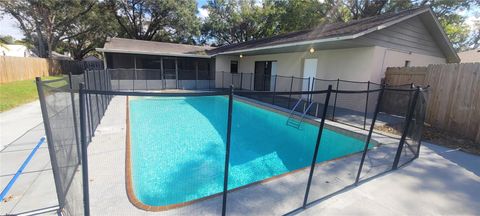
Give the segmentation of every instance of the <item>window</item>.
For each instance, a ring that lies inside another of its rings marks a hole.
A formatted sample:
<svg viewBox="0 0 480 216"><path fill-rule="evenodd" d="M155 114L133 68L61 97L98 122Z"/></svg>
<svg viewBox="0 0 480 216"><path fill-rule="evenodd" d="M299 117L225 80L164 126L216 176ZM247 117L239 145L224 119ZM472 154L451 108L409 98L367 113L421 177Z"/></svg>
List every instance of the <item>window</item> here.
<svg viewBox="0 0 480 216"><path fill-rule="evenodd" d="M404 66L405 67L410 67L410 62L411 64L410 60L406 60Z"/></svg>
<svg viewBox="0 0 480 216"><path fill-rule="evenodd" d="M230 70L231 73L238 73L238 61L231 61Z"/></svg>

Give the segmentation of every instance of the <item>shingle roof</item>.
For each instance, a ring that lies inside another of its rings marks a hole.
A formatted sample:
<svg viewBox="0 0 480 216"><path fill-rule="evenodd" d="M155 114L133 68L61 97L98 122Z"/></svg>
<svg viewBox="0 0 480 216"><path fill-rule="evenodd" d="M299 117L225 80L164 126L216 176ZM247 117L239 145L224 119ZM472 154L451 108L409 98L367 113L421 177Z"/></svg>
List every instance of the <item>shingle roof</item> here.
<svg viewBox="0 0 480 216"><path fill-rule="evenodd" d="M157 55L165 54L181 56L203 56L208 57L206 51L211 49L214 47L206 46L198 46L182 44L171 43L139 40L119 38L110 38L105 44L103 49L98 49L106 52L131 53L146 54L159 54Z"/></svg>
<svg viewBox="0 0 480 216"><path fill-rule="evenodd" d="M398 12L391 12L380 15L351 21L344 23L335 23L322 25L313 29L290 33L257 40L249 41L241 43L223 46L206 52L211 55L225 52L270 46L297 42L339 37L348 35L352 35L374 28L395 20L420 12L428 11L428 7L419 7L412 9L405 10Z"/></svg>

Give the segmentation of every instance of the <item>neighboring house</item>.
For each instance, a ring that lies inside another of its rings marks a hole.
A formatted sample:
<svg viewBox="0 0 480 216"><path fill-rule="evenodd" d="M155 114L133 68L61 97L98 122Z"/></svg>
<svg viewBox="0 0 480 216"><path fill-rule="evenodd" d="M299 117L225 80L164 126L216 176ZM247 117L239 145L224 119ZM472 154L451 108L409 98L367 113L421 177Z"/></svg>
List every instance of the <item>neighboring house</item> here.
<svg viewBox="0 0 480 216"><path fill-rule="evenodd" d="M6 44L2 46L0 46L0 56L23 57L32 57L36 56L29 48L23 45L18 45Z"/></svg>
<svg viewBox="0 0 480 216"><path fill-rule="evenodd" d="M462 63L467 63L480 62L480 50L478 47L477 49L469 50L470 51L459 52L458 55L461 60Z"/></svg>
<svg viewBox="0 0 480 216"><path fill-rule="evenodd" d="M387 67L408 66L422 66L434 63L444 63L459 62L460 60L437 19L429 8L423 7L346 22L324 25L314 29L286 34L263 39L219 47L218 48L116 38L109 39L104 47L96 50L104 53L107 68L113 69L124 68L149 69L151 74L161 73L167 81L190 80L196 77L215 79L218 86L221 79L219 71L249 73L255 74L255 90L268 90L272 86L262 84L263 75L275 75L305 77L315 77L323 79L344 79L348 80L380 82Z"/></svg>

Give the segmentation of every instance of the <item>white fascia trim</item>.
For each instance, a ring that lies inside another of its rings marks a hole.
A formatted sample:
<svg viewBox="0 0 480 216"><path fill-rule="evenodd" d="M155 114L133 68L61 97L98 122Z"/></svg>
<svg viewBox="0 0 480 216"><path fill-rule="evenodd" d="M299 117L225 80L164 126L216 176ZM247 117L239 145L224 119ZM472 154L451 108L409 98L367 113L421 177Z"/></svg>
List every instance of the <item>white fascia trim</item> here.
<svg viewBox="0 0 480 216"><path fill-rule="evenodd" d="M96 51L106 53L115 53L134 54L154 55L172 56L179 57L186 57L205 58L211 58L211 56L207 55L188 54L172 53L158 52L138 51L123 50L117 49L110 49L100 48L96 48Z"/></svg>
<svg viewBox="0 0 480 216"><path fill-rule="evenodd" d="M336 37L328 38L313 40L283 44L263 47L246 49L240 50L223 52L212 55L213 56L225 54L236 54L246 52L262 50L269 49L279 48L295 46L312 44L316 43L320 43L338 41L358 38L359 37L370 33L379 30L383 29L413 17L430 10L430 9L426 8L410 15L389 22L379 26L374 27L358 33L351 35Z"/></svg>

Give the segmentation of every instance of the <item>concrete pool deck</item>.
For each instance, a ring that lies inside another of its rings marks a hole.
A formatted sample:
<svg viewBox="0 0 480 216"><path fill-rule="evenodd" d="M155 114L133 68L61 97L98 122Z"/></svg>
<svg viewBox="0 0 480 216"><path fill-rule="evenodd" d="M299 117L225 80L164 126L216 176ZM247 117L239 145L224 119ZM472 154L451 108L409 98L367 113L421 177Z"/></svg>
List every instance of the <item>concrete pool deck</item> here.
<svg viewBox="0 0 480 216"><path fill-rule="evenodd" d="M0 191L6 186L40 139L45 134L43 126L39 102L38 100L4 112L0 113ZM0 215L16 214L58 206L55 188L48 150L45 142L38 150L6 196L8 200L0 202Z"/></svg>
<svg viewBox="0 0 480 216"><path fill-rule="evenodd" d="M480 176L480 167L473 164L480 164L480 157L458 152L457 157L445 156L445 150L433 145L427 145L421 147L420 158L393 172L388 173L323 201L311 205L306 209L294 213L307 215L328 214L384 215L431 214L453 214L476 215L480 214ZM198 215L218 215L221 211L221 196L210 199L184 207L162 212L150 212L138 209L129 202L126 191L125 180L126 97L116 96L112 101L89 146L90 206L92 215L148 215L152 214L173 215L188 215L194 212ZM308 170L303 170L280 178L229 193L228 200L227 215L278 215L287 213L302 205ZM358 155L317 165L311 190L309 201L322 197L351 184L355 177L358 166ZM386 170L391 164L390 148L382 147L369 152L363 178L373 176ZM471 158L467 161L457 162L464 157Z"/></svg>

